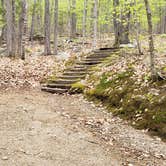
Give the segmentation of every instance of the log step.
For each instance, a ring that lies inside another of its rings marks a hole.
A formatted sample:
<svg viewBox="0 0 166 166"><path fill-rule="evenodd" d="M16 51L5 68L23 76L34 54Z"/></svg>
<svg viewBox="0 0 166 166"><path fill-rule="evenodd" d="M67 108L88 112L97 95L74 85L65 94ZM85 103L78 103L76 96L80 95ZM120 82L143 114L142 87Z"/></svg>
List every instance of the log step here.
<svg viewBox="0 0 166 166"><path fill-rule="evenodd" d="M42 86L41 90L47 92L52 93L63 94L68 92L68 89L55 88L43 87Z"/></svg>
<svg viewBox="0 0 166 166"><path fill-rule="evenodd" d="M74 76L86 75L87 73L88 72L76 71L71 72L73 71L67 71L63 73L63 75Z"/></svg>
<svg viewBox="0 0 166 166"><path fill-rule="evenodd" d="M60 80L52 81L51 80L51 84L72 84L79 81L78 79L69 80L67 79L58 79Z"/></svg>
<svg viewBox="0 0 166 166"><path fill-rule="evenodd" d="M84 68L68 68L70 69L66 69L65 71L76 72L84 72L88 69Z"/></svg>
<svg viewBox="0 0 166 166"><path fill-rule="evenodd" d="M100 64L103 60L103 58L87 58L82 61L85 62L83 61L87 62L100 62Z"/></svg>
<svg viewBox="0 0 166 166"><path fill-rule="evenodd" d="M68 80L66 79L70 80L73 79L73 80L77 79L81 79L85 78L85 75L80 75L78 76L74 75L76 76L63 75L58 78L64 79Z"/></svg>
<svg viewBox="0 0 166 166"><path fill-rule="evenodd" d="M75 65L74 68L77 68L86 69L86 66L82 65Z"/></svg>
<svg viewBox="0 0 166 166"><path fill-rule="evenodd" d="M46 84L45 87L52 88L57 88L66 89L70 89L71 88L71 84L59 84L49 83L51 84Z"/></svg>
<svg viewBox="0 0 166 166"><path fill-rule="evenodd" d="M77 64L82 65L87 65L87 66L91 65L95 65L101 63L101 61L89 61L91 62L85 61L81 61L83 62L77 62Z"/></svg>
<svg viewBox="0 0 166 166"><path fill-rule="evenodd" d="M95 55L87 56L86 59L103 59L110 56L110 54L104 55L106 54L100 54L102 55L98 54L100 55Z"/></svg>

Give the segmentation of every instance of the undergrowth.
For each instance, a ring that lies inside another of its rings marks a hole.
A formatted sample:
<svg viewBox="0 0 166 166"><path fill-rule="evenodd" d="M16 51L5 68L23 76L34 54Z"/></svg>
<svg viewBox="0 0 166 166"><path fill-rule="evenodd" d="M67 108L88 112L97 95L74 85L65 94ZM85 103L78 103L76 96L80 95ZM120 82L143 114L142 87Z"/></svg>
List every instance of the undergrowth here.
<svg viewBox="0 0 166 166"><path fill-rule="evenodd" d="M129 123L138 129L148 129L149 132L155 135L157 135L166 140L166 91L165 89L166 81L153 82L148 79L144 79L149 83L145 86L141 86L137 81L134 76L134 70L131 66L126 71L115 73L112 77L111 72L107 72L103 73L101 77L99 82L92 88L85 88L84 92L88 98L92 100L99 101L106 105L109 111L113 113L113 115L117 115L124 119L129 121ZM92 79L95 77L92 75ZM89 82L91 78L90 76Z"/></svg>

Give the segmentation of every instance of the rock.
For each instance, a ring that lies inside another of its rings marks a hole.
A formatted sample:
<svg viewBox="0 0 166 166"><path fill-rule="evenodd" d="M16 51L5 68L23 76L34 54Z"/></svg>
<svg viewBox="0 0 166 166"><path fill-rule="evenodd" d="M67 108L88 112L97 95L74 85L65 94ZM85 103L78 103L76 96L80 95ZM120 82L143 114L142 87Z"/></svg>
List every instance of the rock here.
<svg viewBox="0 0 166 166"><path fill-rule="evenodd" d="M133 164L129 163L128 166L135 166Z"/></svg>
<svg viewBox="0 0 166 166"><path fill-rule="evenodd" d="M135 166L133 164L129 163L128 166Z"/></svg>
<svg viewBox="0 0 166 166"><path fill-rule="evenodd" d="M3 156L2 159L3 160L7 160L10 159L6 156Z"/></svg>
<svg viewBox="0 0 166 166"><path fill-rule="evenodd" d="M156 138L155 137L156 141L161 141L161 138L157 137Z"/></svg>
<svg viewBox="0 0 166 166"><path fill-rule="evenodd" d="M165 155L156 153L155 156L155 157L159 159L164 158L164 156Z"/></svg>
<svg viewBox="0 0 166 166"><path fill-rule="evenodd" d="M158 96L160 91L160 90L152 88L152 89L149 90L149 92L153 95Z"/></svg>

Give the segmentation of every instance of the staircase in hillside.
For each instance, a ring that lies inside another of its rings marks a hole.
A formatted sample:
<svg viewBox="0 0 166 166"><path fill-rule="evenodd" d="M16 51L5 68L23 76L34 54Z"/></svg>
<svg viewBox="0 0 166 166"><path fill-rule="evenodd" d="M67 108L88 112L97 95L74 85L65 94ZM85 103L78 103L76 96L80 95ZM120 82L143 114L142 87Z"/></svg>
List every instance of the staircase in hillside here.
<svg viewBox="0 0 166 166"><path fill-rule="evenodd" d="M81 80L82 79L84 79L87 74L90 73L90 67L94 66L101 63L104 59L112 55L110 54L118 50L114 48L102 48L92 52L92 53L81 60L82 61L77 62L71 67L65 70L63 74L56 80L46 84L43 84L41 90L44 91L52 93L64 94L69 92L72 86L72 84L77 82Z"/></svg>

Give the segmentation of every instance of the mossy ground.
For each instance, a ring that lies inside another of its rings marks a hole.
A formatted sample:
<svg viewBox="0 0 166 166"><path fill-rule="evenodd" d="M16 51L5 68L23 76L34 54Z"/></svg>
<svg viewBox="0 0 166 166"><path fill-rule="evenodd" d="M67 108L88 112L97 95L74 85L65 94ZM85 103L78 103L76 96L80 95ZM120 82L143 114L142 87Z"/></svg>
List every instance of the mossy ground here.
<svg viewBox="0 0 166 166"><path fill-rule="evenodd" d="M70 90L71 93L83 93L83 92L85 89L85 85L84 84L80 82L75 82L77 83L72 84L72 86Z"/></svg>
<svg viewBox="0 0 166 166"><path fill-rule="evenodd" d="M138 83L134 76L134 70L131 66L126 71L114 73L114 77L111 77L112 73L108 72L103 73L98 82L93 88L89 88L84 91L86 95L89 99L96 100L100 101L107 106L108 110L112 112L114 116L117 115L124 119L129 121L133 126L139 129L148 129L148 131L154 134L159 136L165 140L166 140L166 88L165 90L166 81L153 82L148 79L145 74L144 78L144 82L145 81L149 83L144 86ZM94 77L92 74L92 81ZM90 76L89 82L91 78Z"/></svg>

